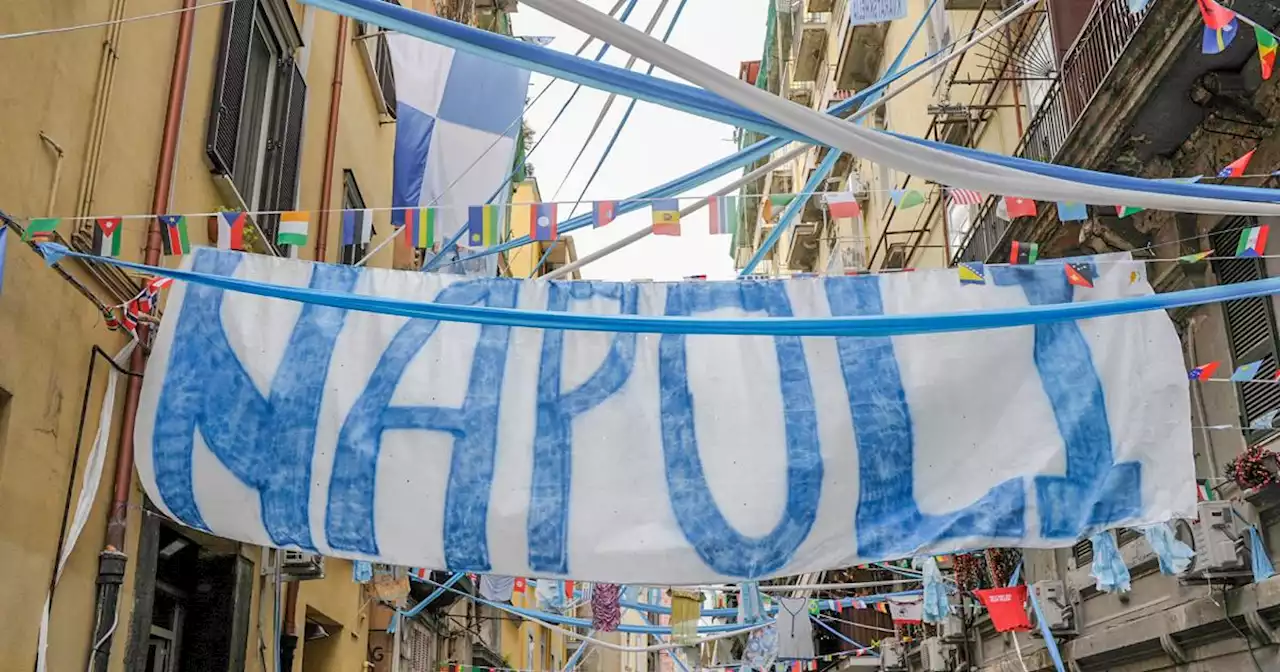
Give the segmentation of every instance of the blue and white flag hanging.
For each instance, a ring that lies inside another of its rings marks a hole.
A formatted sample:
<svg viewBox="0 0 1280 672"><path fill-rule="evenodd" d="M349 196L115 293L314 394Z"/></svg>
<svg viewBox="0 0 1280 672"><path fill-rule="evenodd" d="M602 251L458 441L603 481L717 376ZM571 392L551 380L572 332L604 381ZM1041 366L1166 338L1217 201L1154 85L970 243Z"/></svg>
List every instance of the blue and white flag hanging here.
<svg viewBox="0 0 1280 672"><path fill-rule="evenodd" d="M506 205L510 191L504 187L513 167L530 72L403 34L392 33L387 36L396 80L397 98L397 125L393 181L393 208L439 205L435 244L444 241L466 224L467 206L488 203L497 191L493 204Z"/></svg>

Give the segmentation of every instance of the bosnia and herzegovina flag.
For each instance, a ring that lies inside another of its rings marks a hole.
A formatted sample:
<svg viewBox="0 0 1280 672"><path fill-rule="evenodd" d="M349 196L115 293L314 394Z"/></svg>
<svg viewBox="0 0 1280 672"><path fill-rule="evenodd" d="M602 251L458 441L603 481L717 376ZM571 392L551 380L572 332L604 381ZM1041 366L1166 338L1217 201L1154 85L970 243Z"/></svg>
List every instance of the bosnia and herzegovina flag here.
<svg viewBox="0 0 1280 672"><path fill-rule="evenodd" d="M1238 21L1235 13L1212 0L1196 0L1205 24L1202 45L1202 52L1206 54L1217 54L1223 52L1232 42L1238 31Z"/></svg>

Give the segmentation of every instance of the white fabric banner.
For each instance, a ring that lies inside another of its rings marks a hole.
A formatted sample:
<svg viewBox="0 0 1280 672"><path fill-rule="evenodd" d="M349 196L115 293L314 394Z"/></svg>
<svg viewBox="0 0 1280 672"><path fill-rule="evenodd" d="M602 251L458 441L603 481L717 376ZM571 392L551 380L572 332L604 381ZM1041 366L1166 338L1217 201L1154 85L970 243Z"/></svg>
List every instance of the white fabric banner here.
<svg viewBox="0 0 1280 672"><path fill-rule="evenodd" d="M231 293L207 285L176 283L146 375L137 425L137 467L150 497L175 519L232 539L394 564L515 576L564 576L585 580L674 585L792 574L880 560L993 546L1061 547L1095 530L1195 515L1188 382L1178 340L1164 311L976 332L891 337L758 337L558 331L416 320ZM651 283L549 282L449 276L346 267L200 248L182 262L192 270L266 283L416 301L580 313L735 317L903 314L1007 309L1150 294L1139 267L1113 259L1082 261L1080 272L1095 276L1093 289L1070 285L1061 262L986 268L983 284L962 284L954 270L772 281Z"/></svg>

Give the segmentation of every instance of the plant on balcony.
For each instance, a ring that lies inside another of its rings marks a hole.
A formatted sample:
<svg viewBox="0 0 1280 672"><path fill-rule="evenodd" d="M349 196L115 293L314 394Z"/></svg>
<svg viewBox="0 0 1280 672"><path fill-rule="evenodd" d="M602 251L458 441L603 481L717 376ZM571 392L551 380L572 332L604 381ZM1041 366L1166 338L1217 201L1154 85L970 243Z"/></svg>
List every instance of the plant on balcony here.
<svg viewBox="0 0 1280 672"><path fill-rule="evenodd" d="M1276 453L1258 446L1248 448L1245 452L1225 466L1224 475L1236 483L1240 488L1248 490L1277 483L1280 470Z"/></svg>

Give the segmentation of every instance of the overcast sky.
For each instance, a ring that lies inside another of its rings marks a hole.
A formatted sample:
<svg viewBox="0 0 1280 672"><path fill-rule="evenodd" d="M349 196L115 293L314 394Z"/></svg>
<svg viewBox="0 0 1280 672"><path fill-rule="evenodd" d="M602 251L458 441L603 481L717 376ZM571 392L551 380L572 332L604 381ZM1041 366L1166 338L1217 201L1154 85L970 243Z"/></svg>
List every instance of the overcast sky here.
<svg viewBox="0 0 1280 672"><path fill-rule="evenodd" d="M735 152L732 127L640 101L599 173L586 192L585 200L618 200L666 182ZM544 199L570 203L578 197L631 100L618 97L572 173L567 172L609 94L583 87L553 128L550 123L578 85L558 80L526 114L526 121L543 141L530 158ZM706 209L684 219L682 237L651 236L583 269L583 277L617 280L647 279L670 280L701 274L720 279L734 277L728 235L709 236ZM740 61L760 59L769 0L731 0L732 9L726 0L689 0L668 43L681 50L736 77ZM522 4L512 19L515 35L555 36L551 48L571 53L581 45L585 35ZM623 216L602 230L583 229L573 234L579 257L636 231L651 220L648 208ZM642 30L662 0L639 0L627 23ZM661 38L680 0L670 0L652 34ZM692 191L687 196L705 196L740 175L739 171ZM551 78L534 72L531 79L530 98L545 88ZM603 62L624 66L630 54L611 48ZM585 0L589 5L608 12L615 0ZM593 59L601 45L594 41L582 56ZM572 205L560 205L560 218L565 220ZM643 73L648 64L638 60L632 69ZM578 208L578 215L591 210L588 202ZM676 79L659 70L655 75Z"/></svg>

